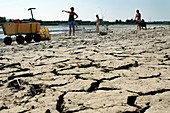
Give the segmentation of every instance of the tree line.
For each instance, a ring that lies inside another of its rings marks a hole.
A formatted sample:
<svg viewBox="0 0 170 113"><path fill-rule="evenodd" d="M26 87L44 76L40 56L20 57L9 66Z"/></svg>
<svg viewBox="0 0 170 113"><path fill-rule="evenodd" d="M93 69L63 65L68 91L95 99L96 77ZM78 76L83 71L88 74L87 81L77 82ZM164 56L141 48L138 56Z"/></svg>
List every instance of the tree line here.
<svg viewBox="0 0 170 113"><path fill-rule="evenodd" d="M117 19L114 21L105 21L102 19L100 19L101 26L102 25L115 25L119 24L124 25L132 25L136 24L135 20L131 19L128 19L124 21L120 20L122 19ZM68 24L68 21L58 21L60 20L54 21L48 21L38 20L34 20L37 22L41 23L43 25L55 25ZM94 25L97 23L94 21L90 21L76 20L77 25ZM148 24L159 24L170 25L170 21L154 21L150 22L145 22ZM6 22L13 22L14 19L8 19L7 21L6 17L0 17L0 25L4 24ZM25 19L21 20L21 22L29 22L32 20L30 19Z"/></svg>

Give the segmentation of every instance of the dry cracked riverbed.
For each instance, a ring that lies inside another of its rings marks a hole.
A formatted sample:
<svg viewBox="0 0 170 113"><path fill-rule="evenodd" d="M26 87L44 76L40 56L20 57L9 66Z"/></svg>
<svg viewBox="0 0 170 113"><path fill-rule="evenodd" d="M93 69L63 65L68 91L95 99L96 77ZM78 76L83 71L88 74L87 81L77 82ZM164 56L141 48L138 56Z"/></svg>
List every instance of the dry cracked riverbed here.
<svg viewBox="0 0 170 113"><path fill-rule="evenodd" d="M170 27L164 26L166 27L161 27L151 28L145 31L136 32L135 30L125 29L119 30L118 28L111 31L106 35L102 36L95 33L89 33L79 34L75 37L61 36L52 35L52 41L19 45L15 43L10 46L6 46L1 43L0 52L0 113L169 113L170 109Z"/></svg>

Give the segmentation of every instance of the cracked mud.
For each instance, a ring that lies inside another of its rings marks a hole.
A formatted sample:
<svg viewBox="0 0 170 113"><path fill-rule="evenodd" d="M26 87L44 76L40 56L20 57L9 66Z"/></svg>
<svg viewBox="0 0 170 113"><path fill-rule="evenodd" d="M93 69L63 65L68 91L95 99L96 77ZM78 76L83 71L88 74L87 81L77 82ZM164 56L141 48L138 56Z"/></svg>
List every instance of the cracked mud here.
<svg viewBox="0 0 170 113"><path fill-rule="evenodd" d="M0 55L0 113L168 113L170 110L170 27L164 26L137 32L132 29L115 29L110 31L105 35L102 36L95 33L85 33L82 37L82 33L77 33L77 36L73 37L52 35L52 40L38 43L33 43L21 45L14 43L10 46L5 46L1 42Z"/></svg>

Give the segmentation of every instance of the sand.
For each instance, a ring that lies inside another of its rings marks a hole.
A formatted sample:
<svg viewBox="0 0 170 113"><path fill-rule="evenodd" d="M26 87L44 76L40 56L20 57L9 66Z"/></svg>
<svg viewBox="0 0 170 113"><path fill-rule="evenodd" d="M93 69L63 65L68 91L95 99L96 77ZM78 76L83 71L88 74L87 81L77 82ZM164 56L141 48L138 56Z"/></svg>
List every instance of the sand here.
<svg viewBox="0 0 170 113"><path fill-rule="evenodd" d="M94 32L77 32L76 36L72 37L61 35L52 35L52 41L42 41L38 43L34 43L19 45L14 41L10 46L5 46L1 40L0 45L0 113L168 113L170 110L170 26L157 26L155 27L150 27L146 30L137 31L135 28L115 29L110 29L106 35L101 35Z"/></svg>

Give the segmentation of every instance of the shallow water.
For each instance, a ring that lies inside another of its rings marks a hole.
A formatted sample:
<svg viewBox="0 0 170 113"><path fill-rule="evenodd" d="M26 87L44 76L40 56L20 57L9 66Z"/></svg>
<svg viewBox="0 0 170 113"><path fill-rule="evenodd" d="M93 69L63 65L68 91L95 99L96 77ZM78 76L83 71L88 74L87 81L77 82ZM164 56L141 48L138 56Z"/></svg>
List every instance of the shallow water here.
<svg viewBox="0 0 170 113"><path fill-rule="evenodd" d="M68 26L66 25L64 26L40 26L43 27L47 27L49 30L51 35L52 34L57 34L68 33ZM94 30L97 28L93 25L85 25L81 26L78 26L76 29L80 31L83 30ZM130 28L133 26L129 25L112 25L107 28L114 29L114 28L118 29L121 28L119 29L126 28ZM0 28L0 39L4 39L2 38L6 37L3 33L3 31L1 27ZM100 26L100 29L106 29L106 26Z"/></svg>

